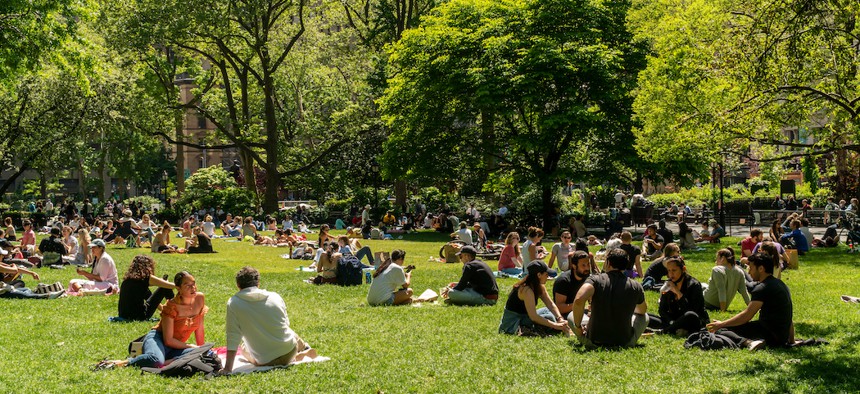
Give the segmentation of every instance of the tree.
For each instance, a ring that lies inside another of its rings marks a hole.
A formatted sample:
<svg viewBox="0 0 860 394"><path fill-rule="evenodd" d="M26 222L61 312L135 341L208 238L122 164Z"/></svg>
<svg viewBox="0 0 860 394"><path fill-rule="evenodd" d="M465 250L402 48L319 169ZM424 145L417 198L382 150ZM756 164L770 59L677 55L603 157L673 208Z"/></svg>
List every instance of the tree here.
<svg viewBox="0 0 860 394"><path fill-rule="evenodd" d="M654 52L641 76L635 109L643 125L637 132L638 147L656 163L668 158L682 158L697 165L689 176L702 176L716 155L729 152L758 161L783 161L794 158L834 153L837 157L839 179L848 179L848 171L856 171L852 164L860 150L860 49L859 10L855 2L836 0L813 1L797 0L770 2L661 0L657 1L637 1L636 11L631 14L631 24L638 37L648 40Z"/></svg>
<svg viewBox="0 0 860 394"><path fill-rule="evenodd" d="M637 46L630 41L625 25L627 2L607 3L582 0L522 1L455 0L442 5L426 18L422 28L405 32L400 42L393 46L390 55L389 87L380 102L382 111L393 132L385 147L384 168L392 176L447 178L489 162L487 187L504 184L522 192L531 184L540 189L545 226L554 218L553 192L563 178L585 178L602 164L590 155L614 136L622 135L630 125L630 91L635 85ZM400 160L399 152L410 152L413 160ZM483 156L490 156L493 161L481 161Z"/></svg>

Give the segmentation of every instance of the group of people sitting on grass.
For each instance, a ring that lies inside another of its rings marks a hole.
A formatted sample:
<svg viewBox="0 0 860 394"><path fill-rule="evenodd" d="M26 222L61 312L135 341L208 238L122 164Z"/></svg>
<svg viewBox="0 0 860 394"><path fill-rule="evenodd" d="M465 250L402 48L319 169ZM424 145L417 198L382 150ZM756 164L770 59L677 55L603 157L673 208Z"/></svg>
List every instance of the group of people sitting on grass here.
<svg viewBox="0 0 860 394"><path fill-rule="evenodd" d="M118 308L120 317L129 320L148 320L157 309L161 309L161 320L141 338L142 346L140 354L126 359L103 361L96 365L97 369L128 366L161 368L168 360L180 357L205 343L204 319L209 310L203 293L198 292L196 278L184 270L176 274L172 282L167 281L167 274L162 279L155 274L155 263L150 256L140 255L135 257L123 280ZM226 374L232 373L237 355L241 355L248 363L258 366L284 366L308 358L317 358L317 353L292 330L283 298L277 293L260 289L260 273L252 267L244 267L235 275L235 284L238 290L227 302L225 327L227 352L225 367L219 372ZM158 287L154 293L149 290L152 285ZM193 334L195 344L187 343Z"/></svg>

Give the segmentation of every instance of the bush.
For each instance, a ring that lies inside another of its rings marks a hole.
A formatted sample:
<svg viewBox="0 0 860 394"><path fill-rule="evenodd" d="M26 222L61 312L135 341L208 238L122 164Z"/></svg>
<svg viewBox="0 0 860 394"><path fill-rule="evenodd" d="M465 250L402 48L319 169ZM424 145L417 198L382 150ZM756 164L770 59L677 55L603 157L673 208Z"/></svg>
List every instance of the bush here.
<svg viewBox="0 0 860 394"><path fill-rule="evenodd" d="M123 203L125 206L129 206L132 203L142 203L144 207L145 207L147 211L151 211L153 205L157 204L162 205L160 201L155 197L143 195L144 196L138 196L126 199Z"/></svg>

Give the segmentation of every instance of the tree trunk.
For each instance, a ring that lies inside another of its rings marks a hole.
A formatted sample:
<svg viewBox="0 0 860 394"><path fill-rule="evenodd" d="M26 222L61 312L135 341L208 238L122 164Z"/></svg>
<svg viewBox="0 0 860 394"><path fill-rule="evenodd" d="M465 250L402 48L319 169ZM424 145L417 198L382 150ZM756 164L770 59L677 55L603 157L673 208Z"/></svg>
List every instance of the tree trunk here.
<svg viewBox="0 0 860 394"><path fill-rule="evenodd" d="M179 198L184 191L185 183L185 157L184 146L177 144L175 145L176 152L176 157L175 161L176 169L176 197ZM176 141L180 143L184 141L184 115L182 111L176 111L174 122Z"/></svg>
<svg viewBox="0 0 860 394"><path fill-rule="evenodd" d="M39 175L39 183L40 195L42 200L46 200L48 196L47 195L47 178L43 171L38 171Z"/></svg>
<svg viewBox="0 0 860 394"><path fill-rule="evenodd" d="M644 179L642 173L637 171L635 181L633 185L634 191L634 193L638 194L642 194L644 191Z"/></svg>
<svg viewBox="0 0 860 394"><path fill-rule="evenodd" d="M552 231L552 227L555 226L555 208L552 200L553 194L553 182L549 179L542 179L541 194L543 217L543 229L548 232ZM527 261L522 263L527 264Z"/></svg>
<svg viewBox="0 0 860 394"><path fill-rule="evenodd" d="M83 159L79 157L78 162L78 175L79 193L84 201L88 195L87 190L84 165Z"/></svg>
<svg viewBox="0 0 860 394"><path fill-rule="evenodd" d="M4 183L0 187L0 196L3 196L11 186L13 186L18 177L30 167L23 165L19 169L6 179Z"/></svg>
<svg viewBox="0 0 860 394"><path fill-rule="evenodd" d="M276 212L278 208L278 195L281 183L280 175L278 170L279 158L279 136L274 97L274 84L272 76L268 74L264 76L264 111L266 127L266 145L265 149L266 155L266 185L262 207L265 213L269 213ZM268 69L268 65L264 63L264 69Z"/></svg>
<svg viewBox="0 0 860 394"><path fill-rule="evenodd" d="M257 196L256 183L256 175L254 169L255 164L253 158L248 154L247 150L240 148L239 153L242 168L245 187L256 197Z"/></svg>
<svg viewBox="0 0 860 394"><path fill-rule="evenodd" d="M398 180L394 182L395 198L395 205L399 208L405 205L407 200L407 184L405 180Z"/></svg>

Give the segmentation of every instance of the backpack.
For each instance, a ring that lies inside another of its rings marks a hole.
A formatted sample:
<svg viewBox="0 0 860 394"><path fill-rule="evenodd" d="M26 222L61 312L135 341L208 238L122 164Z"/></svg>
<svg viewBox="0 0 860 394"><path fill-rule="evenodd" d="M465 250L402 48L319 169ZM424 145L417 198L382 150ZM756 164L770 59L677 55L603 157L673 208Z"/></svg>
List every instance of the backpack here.
<svg viewBox="0 0 860 394"><path fill-rule="evenodd" d="M447 243L441 247L440 252L440 257L444 259L446 263L454 263L458 262L458 258L457 258L456 254L459 250L462 244Z"/></svg>
<svg viewBox="0 0 860 394"><path fill-rule="evenodd" d="M161 368L141 368L142 371L161 375L165 377L190 377L200 372L210 376L214 375L222 369L220 358L211 350L215 343L207 343L199 347L195 348L182 356L173 360L170 364Z"/></svg>
<svg viewBox="0 0 860 394"><path fill-rule="evenodd" d="M362 275L362 268L370 268L367 266L362 264L358 258L352 255L346 254L347 255L342 255L338 262L336 276L338 285L343 286L348 286L361 285L363 280Z"/></svg>

